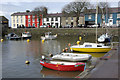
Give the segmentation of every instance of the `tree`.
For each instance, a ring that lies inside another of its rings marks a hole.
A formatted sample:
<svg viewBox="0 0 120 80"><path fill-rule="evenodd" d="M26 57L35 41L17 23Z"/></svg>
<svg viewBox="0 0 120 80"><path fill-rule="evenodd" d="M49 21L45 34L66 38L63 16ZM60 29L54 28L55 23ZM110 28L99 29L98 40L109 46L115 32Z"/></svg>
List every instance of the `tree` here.
<svg viewBox="0 0 120 80"><path fill-rule="evenodd" d="M39 7L34 8L33 13L34 16L36 16L32 18L36 19L37 18L39 22L39 26L40 24L41 19L45 17L47 14L47 12L48 8L44 6L41 6Z"/></svg>
<svg viewBox="0 0 120 80"><path fill-rule="evenodd" d="M104 18L103 15L106 15L106 18L109 13L109 8L110 6L108 2L101 2L98 4L99 8L99 13L103 14L102 15L101 17L102 21L102 25L103 23Z"/></svg>
<svg viewBox="0 0 120 80"><path fill-rule="evenodd" d="M83 13L85 8L87 8L89 4L90 3L83 0L80 1L82 2L75 1L77 2L72 2L66 5L62 10L63 15L68 17L69 16L76 16L76 26L78 26L78 21L81 13Z"/></svg>

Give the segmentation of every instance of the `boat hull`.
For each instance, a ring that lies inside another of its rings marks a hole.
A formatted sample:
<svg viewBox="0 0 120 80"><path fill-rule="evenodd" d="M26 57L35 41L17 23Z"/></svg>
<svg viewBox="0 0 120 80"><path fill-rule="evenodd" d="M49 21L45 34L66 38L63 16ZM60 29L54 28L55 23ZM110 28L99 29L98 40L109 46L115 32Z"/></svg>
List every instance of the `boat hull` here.
<svg viewBox="0 0 120 80"><path fill-rule="evenodd" d="M40 61L40 64L45 67L51 69L61 71L84 71L85 69L85 65L80 66L70 65L65 65L57 64L53 64L47 63L43 61Z"/></svg>
<svg viewBox="0 0 120 80"><path fill-rule="evenodd" d="M70 48L71 52L72 51L85 52L107 52L111 50L111 48Z"/></svg>
<svg viewBox="0 0 120 80"><path fill-rule="evenodd" d="M60 54L55 55L51 58L53 59L60 60L73 61L86 61L91 59L93 57L91 55L87 54L82 54L68 53L62 53Z"/></svg>
<svg viewBox="0 0 120 80"><path fill-rule="evenodd" d="M31 36L27 37L22 37L22 39L31 39Z"/></svg>

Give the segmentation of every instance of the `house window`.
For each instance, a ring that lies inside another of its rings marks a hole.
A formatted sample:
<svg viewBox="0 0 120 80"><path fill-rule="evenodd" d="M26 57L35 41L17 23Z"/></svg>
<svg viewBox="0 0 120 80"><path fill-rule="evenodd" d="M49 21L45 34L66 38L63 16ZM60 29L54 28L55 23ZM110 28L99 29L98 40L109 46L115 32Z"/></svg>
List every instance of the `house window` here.
<svg viewBox="0 0 120 80"><path fill-rule="evenodd" d="M35 19L33 19L33 22L35 22Z"/></svg>
<svg viewBox="0 0 120 80"><path fill-rule="evenodd" d="M27 17L30 18L30 15Z"/></svg>
<svg viewBox="0 0 120 80"><path fill-rule="evenodd" d="M47 18L47 21L49 21L49 18Z"/></svg>
<svg viewBox="0 0 120 80"><path fill-rule="evenodd" d="M52 21L54 21L52 17L51 20Z"/></svg>
<svg viewBox="0 0 120 80"><path fill-rule="evenodd" d="M17 28L19 26L17 23Z"/></svg>
<svg viewBox="0 0 120 80"><path fill-rule="evenodd" d="M112 14L110 14L109 18L112 18Z"/></svg>
<svg viewBox="0 0 120 80"><path fill-rule="evenodd" d="M55 21L58 21L58 18L56 16Z"/></svg>
<svg viewBox="0 0 120 80"><path fill-rule="evenodd" d="M15 27L15 24L12 26Z"/></svg>
<svg viewBox="0 0 120 80"><path fill-rule="evenodd" d="M18 20L17 18L17 22L18 24Z"/></svg>
<svg viewBox="0 0 120 80"><path fill-rule="evenodd" d="M118 13L117 16L117 18L120 18L120 13Z"/></svg>
<svg viewBox="0 0 120 80"><path fill-rule="evenodd" d="M30 19L28 19L28 22L30 22Z"/></svg>
<svg viewBox="0 0 120 80"><path fill-rule="evenodd" d="M21 22L22 24L22 20L21 18Z"/></svg>
<svg viewBox="0 0 120 80"><path fill-rule="evenodd" d="M35 27L35 23L33 23L33 27Z"/></svg>
<svg viewBox="0 0 120 80"><path fill-rule="evenodd" d="M88 15L88 19L92 19L92 15Z"/></svg>
<svg viewBox="0 0 120 80"><path fill-rule="evenodd" d="M27 26L30 27L30 24Z"/></svg>
<svg viewBox="0 0 120 80"><path fill-rule="evenodd" d="M35 18L35 16L32 16L32 18Z"/></svg>
<svg viewBox="0 0 120 80"><path fill-rule="evenodd" d="M13 23L15 23L15 19L13 19Z"/></svg>

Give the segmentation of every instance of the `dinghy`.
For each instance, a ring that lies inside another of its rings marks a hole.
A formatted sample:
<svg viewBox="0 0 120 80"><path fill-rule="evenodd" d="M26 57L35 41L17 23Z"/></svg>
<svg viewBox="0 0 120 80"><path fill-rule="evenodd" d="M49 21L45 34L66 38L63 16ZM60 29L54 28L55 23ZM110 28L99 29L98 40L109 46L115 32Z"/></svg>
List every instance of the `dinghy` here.
<svg viewBox="0 0 120 80"><path fill-rule="evenodd" d="M51 58L54 59L56 59L70 61L86 61L91 59L93 57L89 54L82 54L68 53L63 53L55 55Z"/></svg>
<svg viewBox="0 0 120 80"><path fill-rule="evenodd" d="M40 64L45 67L51 69L61 71L84 71L86 67L86 64L85 63L77 62L79 63L74 62L70 62L58 61L50 61L48 62L44 60L40 60Z"/></svg>

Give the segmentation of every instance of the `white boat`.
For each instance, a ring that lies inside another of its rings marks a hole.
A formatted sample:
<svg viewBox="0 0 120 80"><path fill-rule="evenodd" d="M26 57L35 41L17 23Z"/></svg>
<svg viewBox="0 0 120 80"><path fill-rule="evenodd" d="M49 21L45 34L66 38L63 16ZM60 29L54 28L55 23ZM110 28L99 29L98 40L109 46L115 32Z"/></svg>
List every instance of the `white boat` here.
<svg viewBox="0 0 120 80"><path fill-rule="evenodd" d="M106 46L103 44L98 43L100 44L97 43L92 43L86 42L82 45L74 45L70 47L70 50L73 51L86 52L97 52L95 53L100 52L107 52L111 50L111 46Z"/></svg>
<svg viewBox="0 0 120 80"><path fill-rule="evenodd" d="M109 36L106 32L106 34L102 34L98 39L98 42L110 42L110 37L111 39L110 34Z"/></svg>
<svg viewBox="0 0 120 80"><path fill-rule="evenodd" d="M51 32L47 32L46 34L45 32L45 36L41 36L42 41L43 40L48 39L56 39L57 37L57 33L56 35L52 35Z"/></svg>
<svg viewBox="0 0 120 80"><path fill-rule="evenodd" d="M22 38L25 39L29 39L33 36L28 32L23 32L22 34Z"/></svg>
<svg viewBox="0 0 120 80"><path fill-rule="evenodd" d="M55 55L51 58L54 59L62 60L71 61L85 61L90 60L92 56L89 54L82 54L68 53L63 53Z"/></svg>

